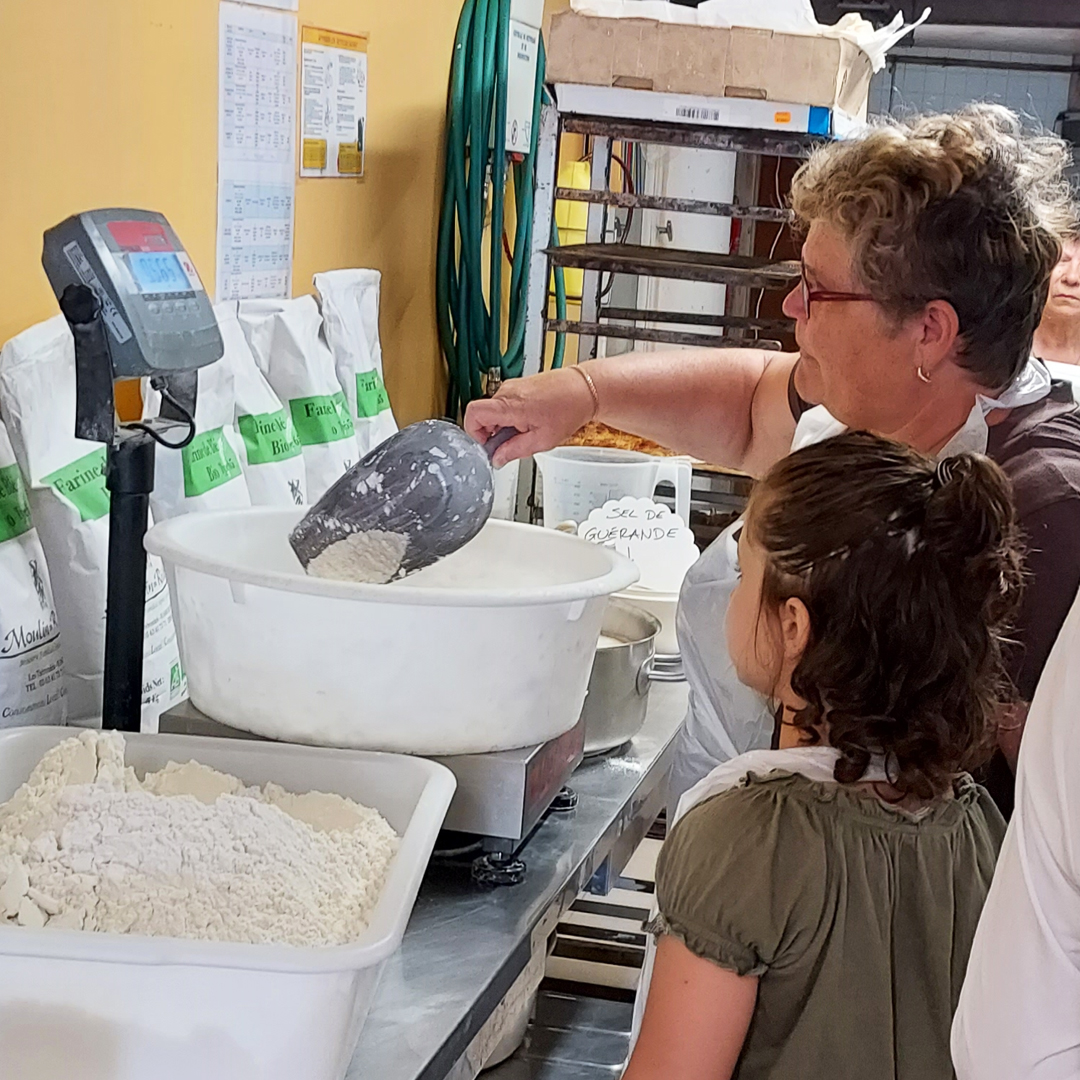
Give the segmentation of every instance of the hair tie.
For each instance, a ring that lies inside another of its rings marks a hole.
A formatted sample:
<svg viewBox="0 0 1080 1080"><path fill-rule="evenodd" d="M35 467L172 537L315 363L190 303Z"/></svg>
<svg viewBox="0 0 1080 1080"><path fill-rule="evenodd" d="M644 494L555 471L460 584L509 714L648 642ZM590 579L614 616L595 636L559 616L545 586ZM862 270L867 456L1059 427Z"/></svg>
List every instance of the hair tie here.
<svg viewBox="0 0 1080 1080"><path fill-rule="evenodd" d="M953 459L947 458L940 461L937 465L935 475L935 483L937 488L941 488L947 485L953 480L955 468Z"/></svg>

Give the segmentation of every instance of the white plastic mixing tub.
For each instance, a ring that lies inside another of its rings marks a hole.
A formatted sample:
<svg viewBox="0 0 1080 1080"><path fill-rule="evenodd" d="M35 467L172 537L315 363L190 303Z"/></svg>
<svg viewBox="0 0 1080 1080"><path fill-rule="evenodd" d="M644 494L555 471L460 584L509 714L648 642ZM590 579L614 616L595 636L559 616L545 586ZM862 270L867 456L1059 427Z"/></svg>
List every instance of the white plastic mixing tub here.
<svg viewBox="0 0 1080 1080"><path fill-rule="evenodd" d="M397 583L378 585L326 581L306 576L286 540L303 510L254 508L183 516L156 526L146 537L146 548L163 559L172 592L174 617L193 704L213 719L268 737L296 742L441 755L511 749L554 738L572 727L580 716L607 596L629 586L639 576L633 564L615 552L559 532L492 519L471 543L438 563Z"/></svg>
<svg viewBox="0 0 1080 1080"><path fill-rule="evenodd" d="M173 735L127 735L127 760L139 774L191 758L257 785L273 780L294 793L315 790L337 793L378 809L402 838L370 925L360 940L347 946L316 948L219 943L74 931L0 927L0 1077L26 1080L341 1080L369 1010L384 961L399 945L456 782L447 768L419 758ZM74 733L69 728L37 727L0 731L0 801L9 798L48 749Z"/></svg>

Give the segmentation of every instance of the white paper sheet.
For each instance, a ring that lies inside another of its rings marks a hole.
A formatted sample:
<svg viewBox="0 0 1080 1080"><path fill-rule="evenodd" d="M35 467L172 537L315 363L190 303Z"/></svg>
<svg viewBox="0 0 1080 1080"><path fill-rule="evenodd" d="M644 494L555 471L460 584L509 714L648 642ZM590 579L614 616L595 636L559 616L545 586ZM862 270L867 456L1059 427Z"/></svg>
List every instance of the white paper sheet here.
<svg viewBox="0 0 1080 1080"><path fill-rule="evenodd" d="M301 177L322 177L363 176L367 91L367 37L334 32L305 26L301 35Z"/></svg>
<svg viewBox="0 0 1080 1080"><path fill-rule="evenodd" d="M219 126L217 268L216 294L218 301L263 297L290 297L295 183L296 80L297 16L266 11L225 1L220 6L219 53Z"/></svg>

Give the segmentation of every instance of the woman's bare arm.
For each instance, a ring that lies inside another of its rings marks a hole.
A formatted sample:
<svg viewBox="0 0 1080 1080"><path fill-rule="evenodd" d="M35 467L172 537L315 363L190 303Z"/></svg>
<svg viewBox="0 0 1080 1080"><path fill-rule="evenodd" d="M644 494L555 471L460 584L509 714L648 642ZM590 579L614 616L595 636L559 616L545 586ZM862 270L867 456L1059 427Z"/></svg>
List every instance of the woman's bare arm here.
<svg viewBox="0 0 1080 1080"><path fill-rule="evenodd" d="M758 476L789 451L795 425L788 399L788 382L798 355L746 349L698 349L673 352L637 353L586 362L600 404L597 419L611 426L653 440L670 449ZM508 380L494 398L472 402L466 414L465 428L482 443L500 428L512 427L523 433L496 451L497 465L559 445L593 417L594 401L585 379L571 369L563 369L524 379Z"/></svg>

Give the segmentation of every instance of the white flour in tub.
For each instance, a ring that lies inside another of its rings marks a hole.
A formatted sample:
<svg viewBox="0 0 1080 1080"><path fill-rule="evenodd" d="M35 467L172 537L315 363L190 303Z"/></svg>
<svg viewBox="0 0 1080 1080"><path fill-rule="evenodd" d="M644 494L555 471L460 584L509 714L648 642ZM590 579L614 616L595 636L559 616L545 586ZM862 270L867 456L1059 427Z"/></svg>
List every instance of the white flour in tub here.
<svg viewBox="0 0 1080 1080"><path fill-rule="evenodd" d="M378 812L338 796L314 792L295 796L270 783L260 790L199 764L171 764L141 781L123 764L124 742L120 733L86 731L48 751L23 787L0 810L0 923L242 942L322 946L353 942L366 930L399 839Z"/></svg>
<svg viewBox="0 0 1080 1080"><path fill-rule="evenodd" d="M376 529L355 532L329 545L307 564L307 573L320 578L367 583L386 584L398 575L409 540L405 534Z"/></svg>

